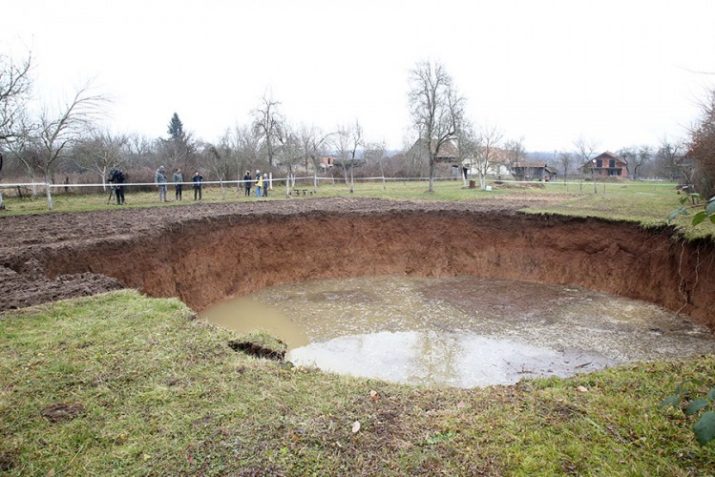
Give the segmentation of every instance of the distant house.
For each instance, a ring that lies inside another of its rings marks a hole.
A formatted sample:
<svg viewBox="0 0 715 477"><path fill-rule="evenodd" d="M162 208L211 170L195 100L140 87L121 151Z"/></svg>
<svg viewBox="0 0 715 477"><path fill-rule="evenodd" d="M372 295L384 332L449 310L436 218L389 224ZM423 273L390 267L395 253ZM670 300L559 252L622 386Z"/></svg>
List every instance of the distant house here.
<svg viewBox="0 0 715 477"><path fill-rule="evenodd" d="M321 169L326 170L331 168L334 167L335 163L335 157L325 156L324 157L320 157L320 164L319 164Z"/></svg>
<svg viewBox="0 0 715 477"><path fill-rule="evenodd" d="M459 146L455 138L444 142L436 153L435 162L439 164L450 164L452 167L452 174L456 177L461 176L465 173L470 176L478 176L477 159L471 156L465 157L460 160L460 155ZM503 149L494 147L490 153L491 157L490 163L486 174L497 176L508 173L507 162L507 152ZM426 152L418 139L413 145L407 153L423 158ZM433 143L432 147L433 151L435 147Z"/></svg>
<svg viewBox="0 0 715 477"><path fill-rule="evenodd" d="M587 162L582 167L585 174L600 178L615 177L624 178L628 177L627 161L623 158L613 153L607 151Z"/></svg>
<svg viewBox="0 0 715 477"><path fill-rule="evenodd" d="M511 173L516 180L524 181L535 180L549 182L557 176L557 171L551 168L545 162L529 161L519 161L521 162L516 162L511 165Z"/></svg>

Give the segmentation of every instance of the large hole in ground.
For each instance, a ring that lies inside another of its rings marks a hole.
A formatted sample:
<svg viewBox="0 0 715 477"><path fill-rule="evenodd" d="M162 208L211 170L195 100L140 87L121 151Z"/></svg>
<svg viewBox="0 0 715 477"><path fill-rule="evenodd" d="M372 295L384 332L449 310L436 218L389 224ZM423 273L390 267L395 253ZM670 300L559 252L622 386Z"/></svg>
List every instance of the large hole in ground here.
<svg viewBox="0 0 715 477"><path fill-rule="evenodd" d="M67 273L92 272L107 275L154 296L177 296L199 312L231 295L248 295L271 286L352 277L476 277L486 280L510 280L516 294L535 295L527 290L534 284L555 285L564 290L573 286L587 294L590 290L651 302L675 312L685 314L701 325L715 329L715 253L712 241L686 243L674 237L669 229L645 229L636 225L593 219L522 215L510 211L424 210L409 207L405 210L385 210L366 213L321 211L281 214L234 215L212 220L198 218L179 221L142 236L127 235L111 240L100 240L74 246L45 250L42 262L51 277ZM643 338L679 328L676 318L664 325L654 317L644 319ZM535 323L528 311L514 318L525 329ZM465 295L489 296L476 286L462 290ZM480 343L494 348L492 354L501 352L500 343ZM460 340L442 343L446 347L461 347ZM573 360L577 366L589 362L590 357ZM441 289L449 290L448 281L434 283ZM587 314L573 317L573 323L588 319ZM505 314L504 327L514 326ZM540 305L538 299L531 296L534 306ZM418 339L405 335L404 340Z"/></svg>

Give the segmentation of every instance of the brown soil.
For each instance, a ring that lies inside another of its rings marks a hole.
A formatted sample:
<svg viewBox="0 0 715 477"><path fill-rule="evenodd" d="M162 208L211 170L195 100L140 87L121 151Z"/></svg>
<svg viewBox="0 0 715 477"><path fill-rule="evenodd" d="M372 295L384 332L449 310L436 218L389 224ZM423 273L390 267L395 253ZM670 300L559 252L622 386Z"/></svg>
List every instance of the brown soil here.
<svg viewBox="0 0 715 477"><path fill-rule="evenodd" d="M243 352L247 354L261 358L274 359L272 360L283 361L285 357L285 351L280 351L271 349L249 341L231 340L233 341L229 341L229 345L233 350Z"/></svg>
<svg viewBox="0 0 715 477"><path fill-rule="evenodd" d="M248 293L273 284L322 278L401 273L429 276L469 275L557 284L571 284L648 301L689 314L698 321L715 329L715 245L711 241L685 242L676 238L670 229L644 229L634 224L584 218L527 215L516 212L525 202L414 202L367 199L309 199L242 204L202 205L76 214L61 214L0 218L3 240L0 249L0 310L125 286L137 288L153 296L177 296L197 310L229 295Z"/></svg>
<svg viewBox="0 0 715 477"><path fill-rule="evenodd" d="M43 409L41 413L46 419L53 423L71 420L81 415L85 412L84 406L80 403L55 403Z"/></svg>

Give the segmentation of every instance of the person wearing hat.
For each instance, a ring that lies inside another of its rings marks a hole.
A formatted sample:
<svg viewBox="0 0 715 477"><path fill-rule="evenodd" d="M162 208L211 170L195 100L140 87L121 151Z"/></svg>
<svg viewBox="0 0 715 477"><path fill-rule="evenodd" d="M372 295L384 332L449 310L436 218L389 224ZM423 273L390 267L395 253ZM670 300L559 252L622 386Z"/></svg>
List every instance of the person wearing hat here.
<svg viewBox="0 0 715 477"><path fill-rule="evenodd" d="M155 182L159 189L159 197L161 202L166 202L167 183L167 179L164 166L162 165L156 170L155 175Z"/></svg>

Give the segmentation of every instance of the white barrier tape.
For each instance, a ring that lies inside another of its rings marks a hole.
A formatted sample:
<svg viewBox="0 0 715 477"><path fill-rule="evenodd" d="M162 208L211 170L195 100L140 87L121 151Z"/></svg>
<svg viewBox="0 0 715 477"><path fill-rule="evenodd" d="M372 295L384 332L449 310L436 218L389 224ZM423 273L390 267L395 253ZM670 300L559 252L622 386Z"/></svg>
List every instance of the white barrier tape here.
<svg viewBox="0 0 715 477"><path fill-rule="evenodd" d="M571 181L534 181L502 180L489 179L489 183L538 184L567 185L589 185L593 184L604 185L625 186L638 184L659 187L673 187L675 183L647 182L625 182ZM111 183L97 183L81 184L71 183L67 184L27 183L0 183L0 188L31 187L69 188L96 187L106 188L118 185ZM421 177L363 177L354 178L354 182L379 182L383 181L402 182L428 182L429 178ZM194 182L168 182L164 183L147 182L143 183L122 183L121 185L126 187L133 186L147 186L156 187L160 185L171 186L180 184L193 186ZM255 180L248 181L244 180L215 180L213 181L202 181L200 185L225 185L250 183L255 185ZM297 177L293 178L272 178L271 182L300 181L308 181L313 182L317 178L311 177ZM342 185L346 185L343 178L317 177L318 181L330 181ZM460 177L443 176L432 178L436 181L462 181Z"/></svg>

